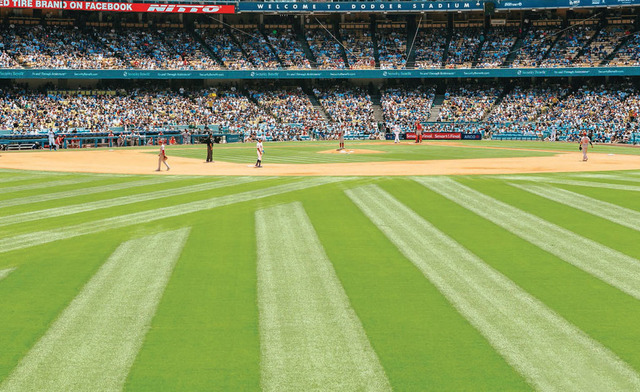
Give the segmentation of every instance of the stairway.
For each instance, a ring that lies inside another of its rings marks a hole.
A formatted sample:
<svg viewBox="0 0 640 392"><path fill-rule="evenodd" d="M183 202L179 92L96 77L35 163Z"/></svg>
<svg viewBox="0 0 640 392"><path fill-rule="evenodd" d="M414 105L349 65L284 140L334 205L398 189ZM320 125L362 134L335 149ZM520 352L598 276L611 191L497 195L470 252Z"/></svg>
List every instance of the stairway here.
<svg viewBox="0 0 640 392"><path fill-rule="evenodd" d="M506 58L501 66L506 68L510 67L512 63L513 63L517 56L520 48L523 46L524 42L523 38L526 34L526 31L524 31L518 37L510 49L510 51Z"/></svg>
<svg viewBox="0 0 640 392"><path fill-rule="evenodd" d="M344 45L344 41L340 33L340 28L336 25L334 28L333 34L340 43L340 52L346 69L350 69L350 66Z"/></svg>
<svg viewBox="0 0 640 392"><path fill-rule="evenodd" d="M630 34L621 40L621 41L616 47L599 65L600 66L605 66L615 57L619 50L626 46L627 42L634 36L635 32L635 30L633 30Z"/></svg>
<svg viewBox="0 0 640 392"><path fill-rule="evenodd" d="M262 27L260 30L259 30L265 42L267 47L271 53L277 60L281 68L285 69L286 67L284 63L280 57L277 52L271 44L270 40L269 40L267 32L266 33Z"/></svg>
<svg viewBox="0 0 640 392"><path fill-rule="evenodd" d="M583 55L585 51L591 44L600 34L603 28L600 28L580 49L576 55L571 61L571 63L576 63Z"/></svg>
<svg viewBox="0 0 640 392"><path fill-rule="evenodd" d="M436 121L436 120L441 109L445 98L444 94L437 94L434 99L433 104L430 110L428 120L431 121Z"/></svg>
<svg viewBox="0 0 640 392"><path fill-rule="evenodd" d="M317 68L317 60L312 51L307 40L305 35L303 31L296 30L295 33L296 33L296 37L301 46L302 47L306 57L309 61L313 69Z"/></svg>
<svg viewBox="0 0 640 392"><path fill-rule="evenodd" d="M306 89L304 90L313 106L318 112L324 121L328 122L332 122L329 116L322 105L320 103L316 96L311 92Z"/></svg>
<svg viewBox="0 0 640 392"><path fill-rule="evenodd" d="M193 38L200 43L200 44L206 53L213 59L217 62L217 64L224 67L224 64L222 60L212 48L208 45L203 37L195 31L191 29L190 33Z"/></svg>
<svg viewBox="0 0 640 392"><path fill-rule="evenodd" d="M372 16L372 20L370 26L370 31L373 48L374 60L376 69L380 69L380 58L379 53L377 36L375 20Z"/></svg>
<svg viewBox="0 0 640 392"><path fill-rule="evenodd" d="M453 29L448 27L447 32L447 39L442 57L441 67L445 67L448 57L448 53L453 34Z"/></svg>
<svg viewBox="0 0 640 392"><path fill-rule="evenodd" d="M378 123L382 123L384 122L384 118L383 111L381 105L381 100L379 95L374 95L376 96L371 96L373 114L374 120Z"/></svg>

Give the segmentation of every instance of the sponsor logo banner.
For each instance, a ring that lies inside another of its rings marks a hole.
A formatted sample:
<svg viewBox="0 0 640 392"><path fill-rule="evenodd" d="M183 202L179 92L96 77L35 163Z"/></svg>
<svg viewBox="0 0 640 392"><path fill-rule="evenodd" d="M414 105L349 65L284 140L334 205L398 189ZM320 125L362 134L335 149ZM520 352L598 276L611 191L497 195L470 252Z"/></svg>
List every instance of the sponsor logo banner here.
<svg viewBox="0 0 640 392"><path fill-rule="evenodd" d="M422 132L422 140L460 140L462 134L459 132ZM416 136L415 132L406 132L406 140L415 140Z"/></svg>
<svg viewBox="0 0 640 392"><path fill-rule="evenodd" d="M483 10L483 1L473 1L439 1L435 2L415 1L408 1L382 2L378 1L368 2L239 2L237 8L237 12L346 12L411 12L434 11L469 10Z"/></svg>
<svg viewBox="0 0 640 392"><path fill-rule="evenodd" d="M402 12L406 13L430 11L476 11L483 10L485 3L490 2L494 3L497 10L526 9L598 7L607 6L627 6L640 5L640 0L510 0L506 1L492 0L454 1L450 0L432 1L383 1L351 2L342 1L338 2L286 1L261 2L249 1L240 1L237 6L237 12L252 12L256 13L267 12L287 13L328 12L332 13L351 12Z"/></svg>
<svg viewBox="0 0 640 392"><path fill-rule="evenodd" d="M375 70L202 70L146 70L140 69L98 70L50 69L0 69L0 79L44 79L48 78L91 79L377 79L400 78L445 78L468 77L478 78L533 77L564 77L625 76L640 76L640 67L601 67L579 68L554 68L536 69L500 68L476 71L467 69L434 70L409 70L397 71Z"/></svg>
<svg viewBox="0 0 640 392"><path fill-rule="evenodd" d="M167 4L123 3L112 2L86 1L48 0L0 0L0 8L18 8L41 9L90 11L142 12L157 13L187 13L210 14L230 14L235 13L235 5L210 5L188 4Z"/></svg>

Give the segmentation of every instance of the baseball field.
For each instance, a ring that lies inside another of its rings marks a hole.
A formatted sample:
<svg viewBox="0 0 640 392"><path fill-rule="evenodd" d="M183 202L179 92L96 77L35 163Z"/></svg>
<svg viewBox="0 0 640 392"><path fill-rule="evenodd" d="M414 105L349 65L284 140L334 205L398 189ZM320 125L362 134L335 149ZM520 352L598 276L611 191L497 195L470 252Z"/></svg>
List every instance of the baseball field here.
<svg viewBox="0 0 640 392"><path fill-rule="evenodd" d="M203 146L168 146L171 171L155 173L157 148L81 151L3 153L0 157L0 391L315 391L461 391L550 390L640 391L640 149L597 145L588 162L583 162L575 144L514 142L426 144L422 146L351 142L346 152L335 152L335 143L265 144L264 169L254 169L255 153L252 145L215 147L215 164L205 164Z"/></svg>

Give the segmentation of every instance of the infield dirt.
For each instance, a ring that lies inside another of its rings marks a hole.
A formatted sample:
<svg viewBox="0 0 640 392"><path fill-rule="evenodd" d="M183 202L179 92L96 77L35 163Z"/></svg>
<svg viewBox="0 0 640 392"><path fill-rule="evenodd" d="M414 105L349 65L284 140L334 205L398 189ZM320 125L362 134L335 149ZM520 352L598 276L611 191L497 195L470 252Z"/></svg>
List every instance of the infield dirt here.
<svg viewBox="0 0 640 392"><path fill-rule="evenodd" d="M592 171L635 170L640 169L640 155L589 153L589 161L582 163L580 152L564 152L545 157L523 157L383 162L332 163L312 164L270 164L266 161L263 168L255 168L251 165L225 162L204 163L201 159L170 156L171 171L154 172L157 167L157 155L145 151L144 150L86 150L18 152L3 153L0 157L0 169L12 169L65 172L135 174L237 176L241 175L294 176L355 176L448 175L535 173ZM354 153L366 153L357 149L353 149Z"/></svg>

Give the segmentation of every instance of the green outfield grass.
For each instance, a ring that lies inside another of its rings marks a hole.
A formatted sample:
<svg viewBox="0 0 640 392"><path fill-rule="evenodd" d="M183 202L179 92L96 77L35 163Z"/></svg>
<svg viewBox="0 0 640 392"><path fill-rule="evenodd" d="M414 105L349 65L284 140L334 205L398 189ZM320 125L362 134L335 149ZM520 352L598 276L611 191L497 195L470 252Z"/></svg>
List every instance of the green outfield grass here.
<svg viewBox="0 0 640 392"><path fill-rule="evenodd" d="M464 391L559 390L640 391L640 171L530 175L333 178L274 177L132 176L71 174L0 170L0 392L48 390L211 391L273 390L277 391L350 390ZM360 147L390 151L372 158L445 155L450 147L368 145ZM304 157L329 147L327 143L297 144L267 145L267 153ZM251 145L220 147L232 162L253 154ZM175 154L199 156L201 147L170 147ZM564 144L522 143L527 148L559 147ZM516 154L511 150L486 150L479 153Z"/></svg>
<svg viewBox="0 0 640 392"><path fill-rule="evenodd" d="M327 154L322 152L336 149L337 145L335 141L321 141L319 142L292 142L264 143L265 153L263 162L287 164L369 162L408 161L452 159L495 158L536 156L551 156L555 152L543 151L526 151L518 150L519 146L514 149L490 149L477 147L493 146L494 142L475 141L467 146L440 145L418 146L406 141L396 145L388 142L374 141L351 141L346 143L347 152L351 149L361 149L377 151L377 153L357 154ZM214 160L238 163L250 162L255 159L255 143L219 145L214 146ZM203 145L184 146L180 145L168 147L168 154L185 157L203 159L206 154Z"/></svg>

